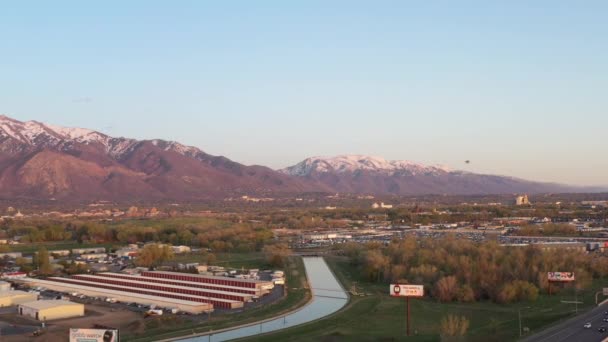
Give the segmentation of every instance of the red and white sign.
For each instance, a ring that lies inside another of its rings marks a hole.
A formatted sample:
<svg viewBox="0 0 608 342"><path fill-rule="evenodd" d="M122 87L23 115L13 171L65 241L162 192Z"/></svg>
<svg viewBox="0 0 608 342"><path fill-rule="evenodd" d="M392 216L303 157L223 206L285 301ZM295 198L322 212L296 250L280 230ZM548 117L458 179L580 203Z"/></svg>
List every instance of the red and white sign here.
<svg viewBox="0 0 608 342"><path fill-rule="evenodd" d="M5 273L2 273L0 277L0 278L7 279L16 279L23 278L27 277L27 273L23 272L9 272Z"/></svg>
<svg viewBox="0 0 608 342"><path fill-rule="evenodd" d="M415 297L424 297L424 289L423 285L408 285L394 284L390 284L390 296Z"/></svg>
<svg viewBox="0 0 608 342"><path fill-rule="evenodd" d="M560 282L570 282L575 280L575 277L573 272L548 272L548 279L549 281Z"/></svg>

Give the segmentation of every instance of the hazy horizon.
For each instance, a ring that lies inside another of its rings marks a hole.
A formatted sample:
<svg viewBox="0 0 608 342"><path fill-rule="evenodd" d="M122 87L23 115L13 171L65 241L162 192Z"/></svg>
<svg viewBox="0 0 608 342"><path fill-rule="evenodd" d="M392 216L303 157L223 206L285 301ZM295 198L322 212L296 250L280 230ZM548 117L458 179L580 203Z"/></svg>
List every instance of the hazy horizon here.
<svg viewBox="0 0 608 342"><path fill-rule="evenodd" d="M277 2L216 4L194 2L174 3L136 2L72 3L6 4L0 14L0 74L0 113L22 121L35 120L51 124L92 129L111 135L133 138L174 140L246 164L259 164L277 169L295 164L308 157L359 154L379 156L389 160L407 160L427 164L441 164L455 169L573 185L607 185L608 161L600 155L606 146L603 129L608 123L608 100L602 92L608 85L608 28L604 21L608 4L597 1L579 7L558 1L490 3L480 1L411 3L382 1L371 3L346 1L294 3Z"/></svg>

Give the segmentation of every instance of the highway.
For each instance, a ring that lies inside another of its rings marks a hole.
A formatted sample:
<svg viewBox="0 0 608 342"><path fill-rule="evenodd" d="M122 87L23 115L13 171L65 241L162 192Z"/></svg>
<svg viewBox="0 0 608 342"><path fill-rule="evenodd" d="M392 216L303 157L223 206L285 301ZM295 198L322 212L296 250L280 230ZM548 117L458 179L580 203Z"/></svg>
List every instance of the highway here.
<svg viewBox="0 0 608 342"><path fill-rule="evenodd" d="M608 332L602 333L598 332L598 327L603 326L608 329L608 322L603 322L603 318L608 316L603 313L608 310L608 305L601 305L590 311L572 318L552 327L523 339L520 341L531 342L565 342L569 341L586 342L599 342L608 339ZM583 327L586 322L591 322L592 326L589 330Z"/></svg>

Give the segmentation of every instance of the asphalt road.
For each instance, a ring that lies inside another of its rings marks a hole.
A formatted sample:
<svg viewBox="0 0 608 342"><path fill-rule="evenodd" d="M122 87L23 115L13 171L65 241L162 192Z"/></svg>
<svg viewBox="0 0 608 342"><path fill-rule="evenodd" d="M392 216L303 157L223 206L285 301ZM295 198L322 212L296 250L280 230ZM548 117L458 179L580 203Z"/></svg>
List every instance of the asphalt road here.
<svg viewBox="0 0 608 342"><path fill-rule="evenodd" d="M599 342L608 339L608 332L600 333L597 329L602 326L608 328L608 322L603 322L604 317L608 317L605 313L608 309L608 305L602 305L594 309L585 313L572 318L557 325L549 328L539 333L530 336L522 340L526 342L565 342L569 341L586 342ZM589 329L584 328L585 323L591 322L592 327Z"/></svg>

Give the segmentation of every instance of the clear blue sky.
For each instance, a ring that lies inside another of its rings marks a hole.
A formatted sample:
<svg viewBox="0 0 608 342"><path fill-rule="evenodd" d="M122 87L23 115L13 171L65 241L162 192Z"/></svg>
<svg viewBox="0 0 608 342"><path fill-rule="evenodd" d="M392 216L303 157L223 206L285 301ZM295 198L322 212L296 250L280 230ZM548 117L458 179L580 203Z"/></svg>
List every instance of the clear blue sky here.
<svg viewBox="0 0 608 342"><path fill-rule="evenodd" d="M91 128L116 136L172 139L248 164L262 164L278 169L314 155L368 154L447 166L475 171L574 184L608 184L608 138L608 1L315 1L16 1L3 3L0 13L0 112L21 120L37 120L61 125Z"/></svg>

